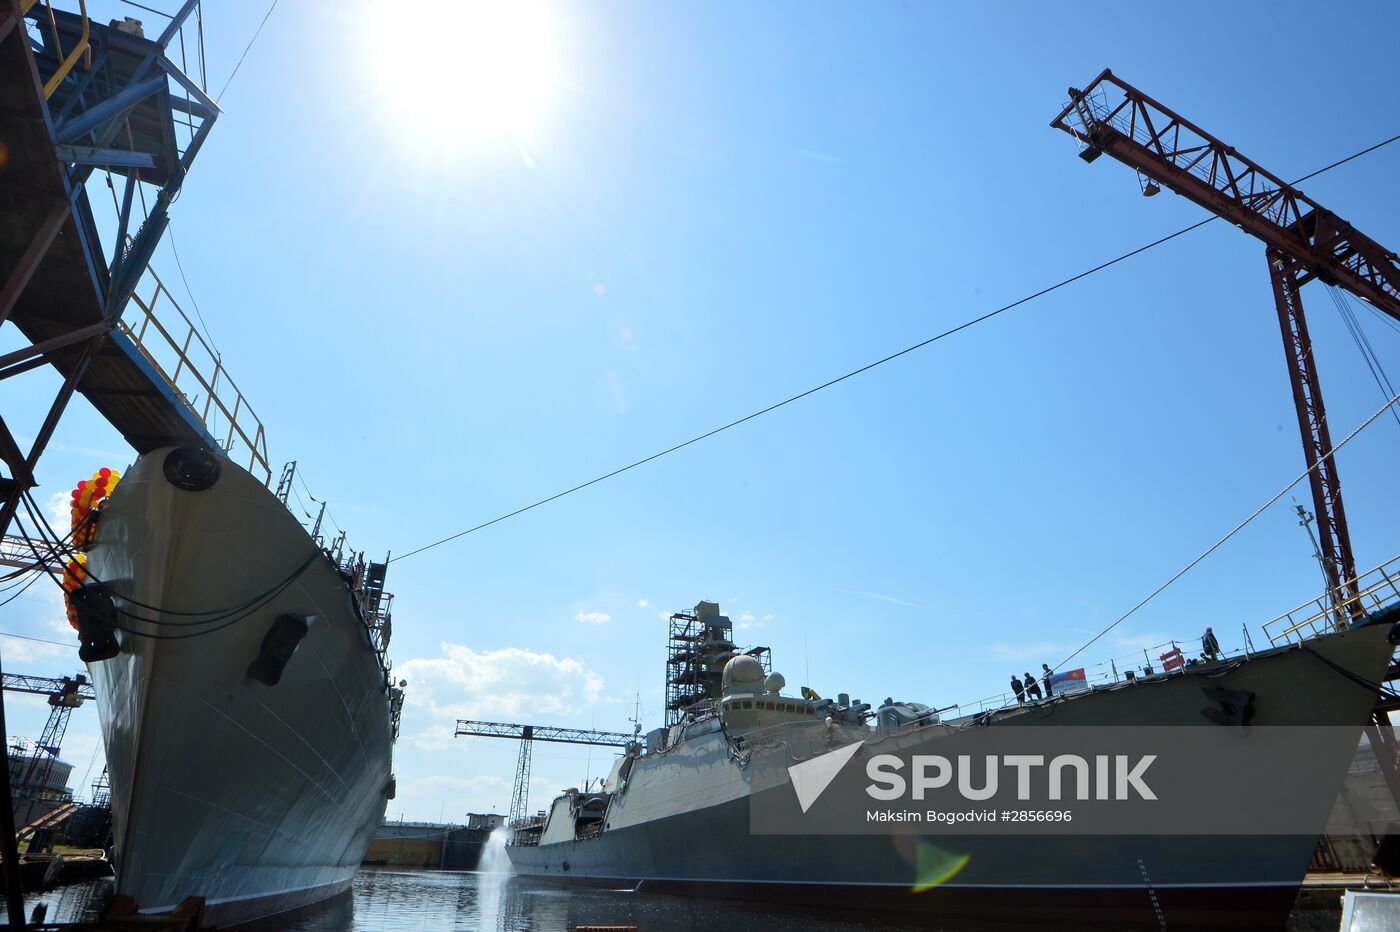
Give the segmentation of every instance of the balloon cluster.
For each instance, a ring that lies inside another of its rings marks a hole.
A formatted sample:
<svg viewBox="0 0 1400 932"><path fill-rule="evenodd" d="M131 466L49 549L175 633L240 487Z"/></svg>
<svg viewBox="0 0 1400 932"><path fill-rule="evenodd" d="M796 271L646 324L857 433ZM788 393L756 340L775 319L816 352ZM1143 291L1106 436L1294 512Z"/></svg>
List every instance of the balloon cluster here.
<svg viewBox="0 0 1400 932"><path fill-rule="evenodd" d="M118 483L120 475L117 471L104 467L94 474L90 480L81 480L71 494L70 509L73 533L73 545L76 550L85 551L91 544L95 530L95 521L89 519L92 513L99 508Z"/></svg>
<svg viewBox="0 0 1400 932"><path fill-rule="evenodd" d="M75 630L79 629L77 614L72 599L67 595L80 587L86 577L85 564L87 557L86 553L78 553L66 564L63 577L62 586L65 593L66 615L70 624Z"/></svg>
<svg viewBox="0 0 1400 932"><path fill-rule="evenodd" d="M97 512L118 483L120 475L117 471L104 467L94 474L90 480L81 480L71 494L70 510L73 533L72 542L75 553L65 566L62 584L65 595L80 587L86 578L85 564L87 559L86 551L91 545L95 531L95 520ZM68 619L72 627L78 628L77 616L72 600L65 597Z"/></svg>

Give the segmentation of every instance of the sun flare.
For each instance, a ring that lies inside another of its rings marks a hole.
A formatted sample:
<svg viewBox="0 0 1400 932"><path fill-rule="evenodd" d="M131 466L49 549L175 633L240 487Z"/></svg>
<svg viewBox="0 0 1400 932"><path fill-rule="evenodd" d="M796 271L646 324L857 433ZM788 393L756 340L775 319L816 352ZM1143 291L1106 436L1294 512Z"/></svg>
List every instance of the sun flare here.
<svg viewBox="0 0 1400 932"><path fill-rule="evenodd" d="M428 142L456 144L497 141L520 145L530 136L541 131L559 81L557 25L550 5L532 0L419 0L414 19L419 26L408 33L383 22L367 24L366 37L382 104L391 120Z"/></svg>

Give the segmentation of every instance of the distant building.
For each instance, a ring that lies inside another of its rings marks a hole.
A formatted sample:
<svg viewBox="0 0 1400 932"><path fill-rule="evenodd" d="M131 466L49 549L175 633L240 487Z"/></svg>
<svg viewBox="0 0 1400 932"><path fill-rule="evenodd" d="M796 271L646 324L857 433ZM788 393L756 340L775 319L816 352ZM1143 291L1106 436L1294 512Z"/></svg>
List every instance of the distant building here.
<svg viewBox="0 0 1400 932"><path fill-rule="evenodd" d="M506 820L506 815L495 814L467 813L467 827L471 829L483 829L493 830L502 826Z"/></svg>
<svg viewBox="0 0 1400 932"><path fill-rule="evenodd" d="M493 831L505 824L506 816L497 814L468 813L466 826L425 822L385 821L375 835L364 859L364 864L438 870L474 870L478 865L483 847Z"/></svg>
<svg viewBox="0 0 1400 932"><path fill-rule="evenodd" d="M12 806L16 827L21 827L70 801L73 796L67 786L73 766L39 750L31 751L21 746L12 749L8 755L12 790Z"/></svg>

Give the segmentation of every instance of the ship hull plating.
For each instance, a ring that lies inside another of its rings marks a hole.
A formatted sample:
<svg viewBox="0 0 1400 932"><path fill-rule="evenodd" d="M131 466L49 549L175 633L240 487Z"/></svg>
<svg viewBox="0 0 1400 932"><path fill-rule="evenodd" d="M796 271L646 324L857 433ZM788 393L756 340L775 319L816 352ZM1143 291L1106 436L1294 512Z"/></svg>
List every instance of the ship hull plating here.
<svg viewBox="0 0 1400 932"><path fill-rule="evenodd" d="M750 833L748 780L720 733L691 737L663 754L640 757L608 810L608 829L592 837L554 841L548 826L544 845L507 848L517 873L571 882L621 885L659 892L695 893L920 914L961 927L1163 927L1281 927L1316 844L1316 836L782 836ZM1049 706L998 714L993 723L1022 725L1214 725L1201 716L1203 686L1217 684L1255 694L1254 725L1348 725L1360 728L1375 697L1338 673L1330 662L1375 683L1391 655L1383 630L1372 626L1310 642L1307 649L1291 648L1107 691L1062 699ZM1349 761L1337 759L1338 783Z"/></svg>
<svg viewBox="0 0 1400 932"><path fill-rule="evenodd" d="M133 897L144 913L168 911L189 895L205 896L209 921L223 925L308 905L346 890L382 817L390 778L392 737L385 678L343 578L277 498L244 471L224 460L219 481L204 491L179 490L163 475L165 449L143 456L124 477L102 512L88 563L93 575L118 593L119 626L163 636L159 639L119 631L122 650L115 658L90 664L111 775L116 892ZM248 676L274 621L284 614L306 619L309 626L272 687ZM180 614L240 607L218 616Z"/></svg>

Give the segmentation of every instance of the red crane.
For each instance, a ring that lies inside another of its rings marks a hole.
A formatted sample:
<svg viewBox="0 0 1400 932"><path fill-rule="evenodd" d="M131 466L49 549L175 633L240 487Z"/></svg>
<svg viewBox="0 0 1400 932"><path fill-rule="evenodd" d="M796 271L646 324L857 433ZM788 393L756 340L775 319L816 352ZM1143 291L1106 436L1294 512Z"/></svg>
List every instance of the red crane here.
<svg viewBox="0 0 1400 932"><path fill-rule="evenodd" d="M1086 89L1069 88L1070 101L1050 125L1075 137L1081 144L1080 157L1090 163L1105 153L1139 172L1145 196L1155 195L1163 186L1187 198L1263 241L1286 354L1320 534L1320 550L1340 625L1345 617L1362 613L1341 490L1316 364L1298 289L1314 278L1344 290L1400 321L1400 258L1300 191L1105 69Z"/></svg>

